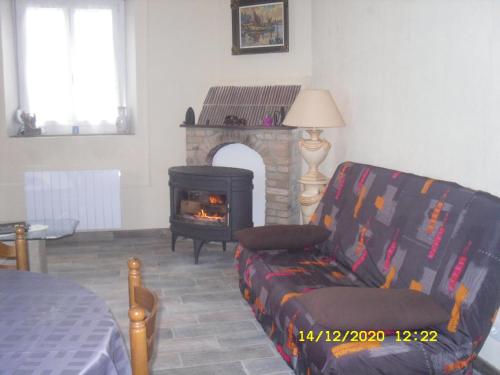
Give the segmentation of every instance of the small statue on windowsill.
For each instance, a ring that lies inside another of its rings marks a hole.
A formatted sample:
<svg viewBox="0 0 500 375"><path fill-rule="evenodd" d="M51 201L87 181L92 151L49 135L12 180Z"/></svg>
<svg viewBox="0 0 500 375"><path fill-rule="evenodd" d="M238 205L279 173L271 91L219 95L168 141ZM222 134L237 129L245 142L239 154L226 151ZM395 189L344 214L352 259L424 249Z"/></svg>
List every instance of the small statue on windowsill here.
<svg viewBox="0 0 500 375"><path fill-rule="evenodd" d="M34 136L41 135L41 128L36 128L36 115L34 114L27 113L23 111L22 112L18 111L17 116L18 114L18 121L23 125L19 130L18 134L26 136Z"/></svg>
<svg viewBox="0 0 500 375"><path fill-rule="evenodd" d="M118 134L128 134L130 130L129 127L128 116L128 112L127 107L123 106L120 106L116 109L118 109L118 115L116 121L116 129Z"/></svg>

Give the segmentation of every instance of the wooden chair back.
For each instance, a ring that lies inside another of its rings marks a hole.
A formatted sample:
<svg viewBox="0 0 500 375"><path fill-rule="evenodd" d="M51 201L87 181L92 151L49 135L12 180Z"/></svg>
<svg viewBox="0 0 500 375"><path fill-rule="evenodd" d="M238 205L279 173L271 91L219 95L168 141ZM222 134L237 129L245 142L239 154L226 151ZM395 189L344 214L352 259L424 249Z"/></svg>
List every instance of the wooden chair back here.
<svg viewBox="0 0 500 375"><path fill-rule="evenodd" d="M25 234L25 227L21 225L16 227L16 237L14 245L8 245L4 243L0 242L0 258L12 259L16 259L16 264L6 264L0 265L0 269L16 269L22 271L29 271L29 267L27 247L27 242Z"/></svg>
<svg viewBox="0 0 500 375"><path fill-rule="evenodd" d="M156 293L142 286L142 281L140 269L141 263L139 259L131 257L128 261L129 274L128 278L129 292L129 300L130 340L132 369L133 375L149 375L149 361L154 351L156 332L156 323L159 301Z"/></svg>

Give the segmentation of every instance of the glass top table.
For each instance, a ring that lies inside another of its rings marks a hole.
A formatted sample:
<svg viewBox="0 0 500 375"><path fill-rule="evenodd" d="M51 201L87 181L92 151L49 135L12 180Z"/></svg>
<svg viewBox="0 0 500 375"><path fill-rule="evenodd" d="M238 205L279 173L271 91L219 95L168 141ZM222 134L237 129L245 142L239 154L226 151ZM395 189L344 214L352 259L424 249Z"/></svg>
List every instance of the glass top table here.
<svg viewBox="0 0 500 375"><path fill-rule="evenodd" d="M25 233L28 240L36 240L57 239L72 235L74 234L79 223L79 221L74 219L58 219L56 220L46 220L26 221L30 226L29 230ZM0 241L8 241L15 240L15 232L10 234L0 235Z"/></svg>
<svg viewBox="0 0 500 375"><path fill-rule="evenodd" d="M28 254L30 271L35 272L47 273L46 240L52 240L70 236L74 234L79 223L79 221L74 219L57 219L55 220L46 220L26 221L30 226L29 230L26 233L26 237L28 241ZM15 241L15 233L0 235L0 241L4 242Z"/></svg>

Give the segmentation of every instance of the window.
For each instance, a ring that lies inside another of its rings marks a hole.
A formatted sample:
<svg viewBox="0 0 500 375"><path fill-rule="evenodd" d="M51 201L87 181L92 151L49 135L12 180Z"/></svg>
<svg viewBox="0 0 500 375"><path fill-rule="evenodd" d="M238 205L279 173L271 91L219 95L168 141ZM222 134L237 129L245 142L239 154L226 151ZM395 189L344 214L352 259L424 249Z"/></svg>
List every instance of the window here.
<svg viewBox="0 0 500 375"><path fill-rule="evenodd" d="M116 120L119 114L119 107L125 107L125 13L123 0L15 0L17 33L19 89L20 110L35 114L37 127L41 127L44 134L98 133L116 133Z"/></svg>

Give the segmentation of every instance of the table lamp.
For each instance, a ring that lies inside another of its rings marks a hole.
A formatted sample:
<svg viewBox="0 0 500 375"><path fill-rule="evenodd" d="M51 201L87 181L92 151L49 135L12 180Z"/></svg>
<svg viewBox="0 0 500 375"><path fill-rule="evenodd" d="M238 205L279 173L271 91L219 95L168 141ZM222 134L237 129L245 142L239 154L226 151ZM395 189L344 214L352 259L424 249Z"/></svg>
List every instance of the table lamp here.
<svg viewBox="0 0 500 375"><path fill-rule="evenodd" d="M306 89L299 92L283 123L284 125L305 128L311 137L308 139L302 138L299 142L300 151L309 168L306 174L298 180L304 186L299 198L301 206L303 223L308 223L318 204L321 198L323 190L329 179L319 171L318 167L325 159L332 145L326 139L320 139L321 128L332 128L346 126L333 98L328 90L312 89Z"/></svg>

